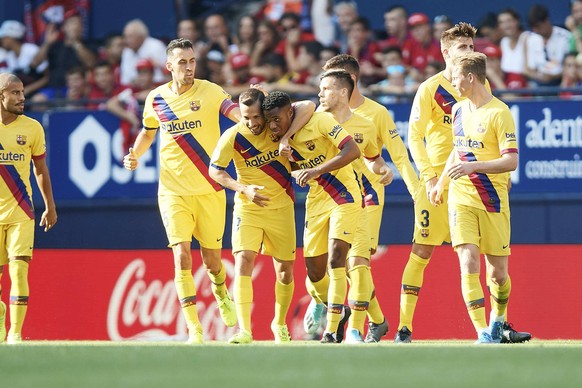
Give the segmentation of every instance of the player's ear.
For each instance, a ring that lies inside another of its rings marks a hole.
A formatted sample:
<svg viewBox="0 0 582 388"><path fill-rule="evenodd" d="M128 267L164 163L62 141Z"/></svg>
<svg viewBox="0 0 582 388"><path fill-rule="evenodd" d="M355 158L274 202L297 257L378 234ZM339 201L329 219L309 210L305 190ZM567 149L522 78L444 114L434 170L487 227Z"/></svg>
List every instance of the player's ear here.
<svg viewBox="0 0 582 388"><path fill-rule="evenodd" d="M167 61L166 64L166 69L170 72L172 71L172 67L171 62Z"/></svg>

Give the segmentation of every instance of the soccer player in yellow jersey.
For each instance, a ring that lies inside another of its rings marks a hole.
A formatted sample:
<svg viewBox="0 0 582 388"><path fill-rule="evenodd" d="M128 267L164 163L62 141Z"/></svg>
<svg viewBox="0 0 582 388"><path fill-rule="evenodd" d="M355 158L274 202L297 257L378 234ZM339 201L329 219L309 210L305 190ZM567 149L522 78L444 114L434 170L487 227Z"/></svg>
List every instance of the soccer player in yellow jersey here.
<svg viewBox="0 0 582 388"><path fill-rule="evenodd" d="M263 253L272 256L277 278L275 286L275 316L271 326L276 343L287 342L291 340L286 322L286 317L294 291L293 268L296 247L295 230L294 195L291 179L290 160L279 155L278 146L278 139L267 130L262 108L264 93L256 89L248 89L240 95L239 99L242 121L229 129L222 135L211 159L210 176L221 185L237 192L233 215L232 244L235 261L235 280L234 292L240 331L229 340L230 343L252 343L251 310L253 300L252 273L257 255L261 247ZM311 101L305 101L306 107L294 106L297 125L305 125L316 107ZM233 179L225 170L232 160L235 164L237 179Z"/></svg>
<svg viewBox="0 0 582 388"><path fill-rule="evenodd" d="M452 61L455 57L474 50L473 40L477 30L470 24L461 22L443 33L441 37L441 50L446 63L445 70L426 80L419 87L414 99L409 121L409 147L420 176L420 185L415 198L415 223L412 250L402 276L402 282L400 308L400 321L395 339L395 343L408 343L412 341L412 323L414 312L422 285L424 272L429 262L435 247L450 239L447 205L448 191L443 192L445 206L435 207L430 203L428 193L433 189L442 173L448 157L452 150L451 110L456 101L466 98L458 95L451 83ZM529 333L517 333L506 323L506 334L510 342L519 342L530 339ZM487 80L484 86L490 90Z"/></svg>
<svg viewBox="0 0 582 388"><path fill-rule="evenodd" d="M327 71L335 69L341 69L350 73L355 83L355 87L349 102L350 107L353 112L372 121L377 131L376 140L380 150L385 146L392 160L403 179L412 198L417 191L419 182L416 172L412 165L405 145L388 110L382 105L362 95L358 87L360 72L360 67L356 58L347 54L341 54L330 58L322 68ZM379 180L377 175L371 174L369 178L362 181L366 198L366 208L368 215L372 240L372 255L376 251L383 212L385 193L383 185ZM374 286L372 283L372 294L368 310L369 326L365 341L370 343L377 342L388 332L388 323L383 314L374 290ZM307 322L313 322L312 318L307 316Z"/></svg>
<svg viewBox="0 0 582 388"><path fill-rule="evenodd" d="M393 178L393 173L381 156L376 141L377 130L372 122L352 112L349 106L349 102L355 86L354 81L349 73L343 70L330 70L322 75L319 94L320 102L319 110L330 113L352 136L360 149L363 156L351 162L362 190L362 196L366 195L364 182L370 182L372 176L382 184L390 184ZM370 301L372 280L370 269L371 241L368 213L364 211L361 215L355 237L348 255L347 272L352 282L348 295L348 304L352 313L349 319L345 343L364 343L362 337L367 309Z"/></svg>
<svg viewBox="0 0 582 388"><path fill-rule="evenodd" d="M0 343L6 341L10 344L22 342L22 329L27 310L29 297L28 268L31 260L34 243L34 210L30 180L30 166L32 161L34 175L44 201L45 209L41 216L40 225L44 227L45 232L51 229L57 221L56 207L54 202L49 172L46 162L46 148L43 128L37 121L24 115L24 86L20 79L13 74L3 73L0 77L0 182L0 255L0 281L4 267L8 263L11 282L10 297L10 328L7 338L5 325L6 305L0 299Z"/></svg>
<svg viewBox="0 0 582 388"><path fill-rule="evenodd" d="M146 98L143 116L143 129L139 134L133 147L124 159L124 166L131 170L137 168L138 158L146 152L154 141L158 129L160 129L160 172L158 196L160 211L174 259L175 271L175 284L189 332L189 343L203 343L203 333L196 309L196 290L192 275L191 241L193 236L199 241L203 261L212 283L212 288L223 320L227 326L234 326L237 322L235 307L228 293L226 285L226 271L221 259L221 249L225 223L226 199L223 188L210 178L208 172L211 154L217 145L220 136L219 113L236 122L240 120L240 110L227 93L219 86L210 82L194 78L196 63L192 42L186 39L175 39L168 43L166 68L171 72L172 80L152 90Z"/></svg>
<svg viewBox="0 0 582 388"><path fill-rule="evenodd" d="M306 217L304 233L304 253L308 276L320 301L327 300L328 304L327 325L322 339L323 343L340 343L344 334L344 323L340 323L343 314L345 321L349 314L349 308L344 308L344 302L347 294L346 263L347 254L354 239L359 218L363 211L363 204L359 186L350 163L361 155L356 143L349 133L328 114L323 112L315 112L307 124L297 131L290 140L292 158L295 162L298 170L294 172L296 182L303 187L309 184L309 190L306 201ZM289 128L294 115L289 97L286 93L276 91L269 94L263 103L263 109L271 132L276 136L283 136ZM328 268L330 275L325 276Z"/></svg>
<svg viewBox="0 0 582 388"><path fill-rule="evenodd" d="M511 280L508 273L508 257L510 253L510 214L508 192L509 173L518 167L518 148L513 118L507 105L494 97L485 85L486 77L486 55L479 53L467 53L455 58L452 74L452 83L458 94L466 99L454 105L452 112L452 130L454 149L449 158L443 173L430 193L431 204L438 206L443 200L443 191L451 179L448 201L452 244L459 257L462 281L462 293L470 316L478 335L477 343L500 343L503 335L503 324L511 289ZM492 299L492 307L489 326L486 320L483 290L479 279L480 271L480 254L484 254Z"/></svg>

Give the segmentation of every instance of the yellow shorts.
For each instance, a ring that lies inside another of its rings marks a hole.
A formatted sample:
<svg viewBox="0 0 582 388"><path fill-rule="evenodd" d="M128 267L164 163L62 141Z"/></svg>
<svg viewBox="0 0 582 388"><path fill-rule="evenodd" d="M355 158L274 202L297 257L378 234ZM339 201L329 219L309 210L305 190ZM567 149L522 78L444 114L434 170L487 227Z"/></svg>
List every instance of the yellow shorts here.
<svg viewBox="0 0 582 388"><path fill-rule="evenodd" d="M347 203L334 207L326 213L315 212L308 207L306 213L306 219L304 233L304 257L312 257L321 255L328 252L329 239L336 239L344 241L352 245L360 217L364 210L360 201L357 203Z"/></svg>
<svg viewBox="0 0 582 388"><path fill-rule="evenodd" d="M170 247L182 242L191 242L193 235L201 246L210 249L218 249L222 248L222 240L225 226L226 210L226 198L224 190L218 192L202 195L182 196L164 195L160 195L158 199L160 211L168 239Z"/></svg>
<svg viewBox="0 0 582 388"><path fill-rule="evenodd" d="M263 208L253 210L235 209L233 216L232 235L232 247L233 253L245 250L253 251L258 253L260 249L263 254L271 256L280 260L291 261L295 259L296 241L296 236L294 212L294 205L292 204L282 208L273 209Z"/></svg>
<svg viewBox="0 0 582 388"><path fill-rule="evenodd" d="M450 207L450 219L452 242L453 248L463 244L473 244L479 247L482 254L486 254L498 256L510 256L510 212L495 213L469 206L457 204Z"/></svg>
<svg viewBox="0 0 582 388"><path fill-rule="evenodd" d="M367 206L366 209L368 216L369 227L371 242L371 248L376 251L379 239L379 235L383 213L383 205L375 205L373 206Z"/></svg>
<svg viewBox="0 0 582 388"><path fill-rule="evenodd" d="M368 213L365 209L361 213L361 217L359 218L357 227L352 245L347 257L361 257L365 258L369 260L371 255L371 249L372 243L370 235L370 227Z"/></svg>
<svg viewBox="0 0 582 388"><path fill-rule="evenodd" d="M35 221L31 219L22 222L11 224L0 224L0 242L2 249L0 249L0 266L8 264L10 258L19 256L32 257L34 242L34 229Z"/></svg>
<svg viewBox="0 0 582 388"><path fill-rule="evenodd" d="M415 220L413 240L414 243L426 245L439 246L444 242L450 242L450 236L448 218L448 190L443 193L443 202L440 206L436 207L431 204L427 196L425 183L422 179L416 194L414 204Z"/></svg>

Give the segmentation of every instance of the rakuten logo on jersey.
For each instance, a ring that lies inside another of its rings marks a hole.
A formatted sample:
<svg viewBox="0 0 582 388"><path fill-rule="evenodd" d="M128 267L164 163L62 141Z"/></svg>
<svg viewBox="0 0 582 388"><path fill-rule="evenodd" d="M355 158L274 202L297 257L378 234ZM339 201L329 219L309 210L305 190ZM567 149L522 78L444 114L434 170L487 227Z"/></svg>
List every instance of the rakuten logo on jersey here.
<svg viewBox="0 0 582 388"><path fill-rule="evenodd" d="M144 260L137 258L130 262L121 273L114 288L110 299L107 316L107 330L109 338L114 341L131 340L186 340L188 336L187 327L181 311L173 279L156 279L154 275L147 275L147 265ZM194 280L197 291L197 301L198 315L204 329L205 340L225 340L234 334L236 327L226 327L220 317L216 302L211 290L211 283L202 265L194 274ZM231 262L223 260L227 273L227 284L233 285L234 268Z"/></svg>

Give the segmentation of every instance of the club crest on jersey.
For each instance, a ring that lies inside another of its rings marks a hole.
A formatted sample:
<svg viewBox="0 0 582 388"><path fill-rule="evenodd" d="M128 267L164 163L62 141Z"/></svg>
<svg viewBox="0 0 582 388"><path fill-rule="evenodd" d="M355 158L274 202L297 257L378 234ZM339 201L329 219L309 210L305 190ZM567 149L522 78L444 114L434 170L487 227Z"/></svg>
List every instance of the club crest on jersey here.
<svg viewBox="0 0 582 388"><path fill-rule="evenodd" d="M424 228L420 230L421 236L425 238L427 238L429 235L429 230Z"/></svg>
<svg viewBox="0 0 582 388"><path fill-rule="evenodd" d="M190 109L193 111L198 111L200 109L201 105L200 100L195 100L190 102Z"/></svg>
<svg viewBox="0 0 582 388"><path fill-rule="evenodd" d="M27 137L24 135L18 135L17 134L16 139L17 144L21 145L25 145L26 143Z"/></svg>
<svg viewBox="0 0 582 388"><path fill-rule="evenodd" d="M273 133L270 136L271 141L274 142L279 142L280 138L279 136Z"/></svg>
<svg viewBox="0 0 582 388"><path fill-rule="evenodd" d="M486 132L486 127L485 129L481 123L479 123L478 127L476 129L477 132L481 134Z"/></svg>
<svg viewBox="0 0 582 388"><path fill-rule="evenodd" d="M315 143L314 145L313 141L306 141L305 144L307 148L311 151L313 151L315 148Z"/></svg>
<svg viewBox="0 0 582 388"><path fill-rule="evenodd" d="M354 133L354 139L356 143L363 143L364 137L362 133Z"/></svg>

